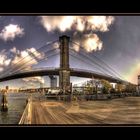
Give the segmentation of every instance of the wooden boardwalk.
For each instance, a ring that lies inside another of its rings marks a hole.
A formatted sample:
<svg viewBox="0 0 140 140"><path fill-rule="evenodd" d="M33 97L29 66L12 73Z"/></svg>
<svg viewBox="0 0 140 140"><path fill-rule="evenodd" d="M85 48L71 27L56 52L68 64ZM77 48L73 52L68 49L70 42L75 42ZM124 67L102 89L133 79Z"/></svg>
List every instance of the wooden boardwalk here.
<svg viewBox="0 0 140 140"><path fill-rule="evenodd" d="M34 101L32 104L31 120L31 124L140 124L140 97L124 97L126 98L121 98L112 100L100 101L82 101L69 103L67 102L47 101Z"/></svg>

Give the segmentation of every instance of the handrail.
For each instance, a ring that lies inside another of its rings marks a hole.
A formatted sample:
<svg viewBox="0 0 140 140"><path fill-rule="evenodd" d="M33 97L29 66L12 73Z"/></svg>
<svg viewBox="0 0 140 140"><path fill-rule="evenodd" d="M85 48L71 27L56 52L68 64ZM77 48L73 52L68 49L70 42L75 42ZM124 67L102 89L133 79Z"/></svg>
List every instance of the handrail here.
<svg viewBox="0 0 140 140"><path fill-rule="evenodd" d="M30 98L29 97L28 102L25 109L19 122L19 126L21 124L31 124L31 120L32 116L31 118L32 110L32 99Z"/></svg>

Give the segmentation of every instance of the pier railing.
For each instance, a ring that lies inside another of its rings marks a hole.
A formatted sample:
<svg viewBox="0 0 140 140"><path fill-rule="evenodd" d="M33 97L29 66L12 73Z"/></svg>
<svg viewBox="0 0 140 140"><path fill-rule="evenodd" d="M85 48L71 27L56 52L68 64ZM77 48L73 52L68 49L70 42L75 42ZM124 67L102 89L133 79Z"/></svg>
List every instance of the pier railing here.
<svg viewBox="0 0 140 140"><path fill-rule="evenodd" d="M30 98L29 97L28 102L22 116L19 122L19 124L31 124L31 120L32 108L32 98Z"/></svg>

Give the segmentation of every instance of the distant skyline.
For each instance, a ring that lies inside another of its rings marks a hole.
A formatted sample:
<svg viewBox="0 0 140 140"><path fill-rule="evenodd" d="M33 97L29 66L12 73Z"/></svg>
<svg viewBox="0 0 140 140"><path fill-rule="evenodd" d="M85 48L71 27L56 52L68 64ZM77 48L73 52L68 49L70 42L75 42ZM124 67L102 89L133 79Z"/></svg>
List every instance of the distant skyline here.
<svg viewBox="0 0 140 140"><path fill-rule="evenodd" d="M0 16L0 75L9 71L8 69L18 62L18 61L38 48L43 45L54 40L58 40L59 36L65 34L71 37L75 42L82 43L83 47L86 53L92 57L93 54L98 57L108 64L127 80L130 82L137 84L137 77L140 72L140 16L84 16L79 16L17 16ZM49 79L46 75L44 78L39 77L33 78L12 80L0 83L0 88L8 85L12 87L24 87L28 86L30 87L35 86L39 86L41 82L49 86ZM26 60L24 62L29 61L28 59L33 59L33 61L30 61L30 66L26 67L29 69L32 67L59 67L59 55L48 59L40 63L37 61L43 58L42 52L38 52L35 56L31 56ZM83 69L91 70L95 69L79 60L70 57L70 63L71 67L75 67ZM75 83L83 81L83 77L76 82L77 78L71 78ZM81 49L77 46L73 46L77 53ZM22 66L22 63L17 65Z"/></svg>

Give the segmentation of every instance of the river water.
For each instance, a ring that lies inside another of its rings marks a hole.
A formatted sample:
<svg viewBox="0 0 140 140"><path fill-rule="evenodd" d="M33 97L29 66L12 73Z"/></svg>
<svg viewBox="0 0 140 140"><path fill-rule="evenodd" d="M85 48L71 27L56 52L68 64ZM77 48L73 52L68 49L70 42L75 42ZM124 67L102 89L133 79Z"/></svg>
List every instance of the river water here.
<svg viewBox="0 0 140 140"><path fill-rule="evenodd" d="M0 125L9 124L18 124L25 108L26 104L26 100L29 96L29 94L21 93L12 93L5 95L7 96L8 106L8 111L6 112L1 112L0 110ZM0 104L1 102L2 94L0 94Z"/></svg>

